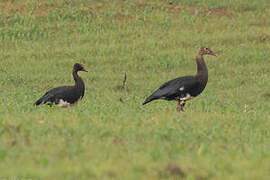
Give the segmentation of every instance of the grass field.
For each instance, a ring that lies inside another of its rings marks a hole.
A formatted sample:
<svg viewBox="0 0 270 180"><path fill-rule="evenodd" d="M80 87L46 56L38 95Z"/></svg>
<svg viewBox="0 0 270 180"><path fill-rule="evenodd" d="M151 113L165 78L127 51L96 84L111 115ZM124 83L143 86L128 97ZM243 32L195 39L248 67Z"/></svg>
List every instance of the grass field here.
<svg viewBox="0 0 270 180"><path fill-rule="evenodd" d="M0 133L0 180L5 179L31 180L38 179L152 179L225 180L234 179L253 180L270 179L270 4L269 0L177 0L173 1L163 0L150 1L124 0L60 0L56 1L34 0L2 0L0 4ZM163 83L178 76L196 74L195 56L200 46L207 46L217 53L217 57L205 56L209 71L209 79L207 87L200 96L187 103L184 114L176 112L176 102L155 101L145 106L140 105L151 93ZM78 74L84 79L86 86L85 97L74 107L64 108L44 106L34 107L33 103L49 89L61 85L74 84L70 70L75 62L81 62L89 72ZM127 75L126 89L120 89L125 71Z"/></svg>

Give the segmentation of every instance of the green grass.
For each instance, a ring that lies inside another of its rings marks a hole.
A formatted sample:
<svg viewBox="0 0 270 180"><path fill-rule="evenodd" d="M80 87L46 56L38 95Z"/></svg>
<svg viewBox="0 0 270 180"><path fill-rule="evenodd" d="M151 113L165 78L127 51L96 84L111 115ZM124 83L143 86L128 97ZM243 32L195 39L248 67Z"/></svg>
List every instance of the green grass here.
<svg viewBox="0 0 270 180"><path fill-rule="evenodd" d="M203 1L175 1L171 5L167 0L151 1L93 1L64 1L18 0L12 2L6 1L0 2L0 88L0 179L135 179L186 179L190 180L227 179L270 179L270 19L269 0ZM207 46L217 53L217 57L205 57L209 71L209 81L206 89L200 96L187 103L184 113L176 113L176 102L156 101L146 106L140 106L146 97L163 83L176 77L196 73L195 56L200 46ZM33 102L51 88L62 85L73 84L71 70L75 62L81 62L89 72L80 74L86 85L85 97L74 107L65 109L45 106L34 107ZM116 87L122 84L124 71L127 73L127 90L121 90Z"/></svg>

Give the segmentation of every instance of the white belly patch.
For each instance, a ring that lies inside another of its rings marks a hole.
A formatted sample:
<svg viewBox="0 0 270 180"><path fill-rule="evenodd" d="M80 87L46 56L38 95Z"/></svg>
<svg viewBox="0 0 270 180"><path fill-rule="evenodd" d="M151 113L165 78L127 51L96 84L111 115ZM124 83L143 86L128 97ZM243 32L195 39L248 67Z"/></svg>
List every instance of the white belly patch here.
<svg viewBox="0 0 270 180"><path fill-rule="evenodd" d="M184 101L189 100L193 98L190 94L187 93L185 97L181 97L180 100Z"/></svg>
<svg viewBox="0 0 270 180"><path fill-rule="evenodd" d="M62 98L61 100L60 98L58 106L63 107L67 107L71 105L71 104L66 101L65 102Z"/></svg>

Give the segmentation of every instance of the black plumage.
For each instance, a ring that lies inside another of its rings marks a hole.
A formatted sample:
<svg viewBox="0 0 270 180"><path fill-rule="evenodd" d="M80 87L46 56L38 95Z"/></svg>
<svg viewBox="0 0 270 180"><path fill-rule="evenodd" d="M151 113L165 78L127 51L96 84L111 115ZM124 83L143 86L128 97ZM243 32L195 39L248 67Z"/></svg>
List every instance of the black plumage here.
<svg viewBox="0 0 270 180"><path fill-rule="evenodd" d="M78 71L82 71L87 72L84 67L80 64L79 63L75 63L73 67L73 69L72 73L75 83L75 85L73 86L63 86L55 88L52 89L47 92L39 99L33 104L37 106L39 105L43 103L43 104L47 104L51 105L55 104L59 105L63 107L66 107L75 103L79 100L83 98L85 89L85 86L83 81L81 77L78 76Z"/></svg>
<svg viewBox="0 0 270 180"><path fill-rule="evenodd" d="M186 76L177 78L169 81L165 83L150 96L144 101L143 105L144 105L154 100L161 99L167 100L169 101L174 100L178 101L177 111L182 111L186 101L192 99L192 98L197 96L203 91L206 86L208 79L208 74L207 67L202 56L207 54L215 56L217 55L211 51L210 48L201 47L196 57L197 67L197 74L194 76Z"/></svg>

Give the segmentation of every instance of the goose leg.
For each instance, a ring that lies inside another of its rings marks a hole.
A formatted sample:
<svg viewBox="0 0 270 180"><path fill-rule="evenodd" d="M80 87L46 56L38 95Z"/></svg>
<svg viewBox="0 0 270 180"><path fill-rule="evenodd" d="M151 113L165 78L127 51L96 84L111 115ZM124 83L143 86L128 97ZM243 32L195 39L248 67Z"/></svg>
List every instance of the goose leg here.
<svg viewBox="0 0 270 180"><path fill-rule="evenodd" d="M182 109L185 105L186 101L181 101L181 103Z"/></svg>
<svg viewBox="0 0 270 180"><path fill-rule="evenodd" d="M185 101L181 100L183 101L179 100L178 99L178 104L177 108L176 108L178 112L184 112L183 106L184 108L185 105Z"/></svg>

